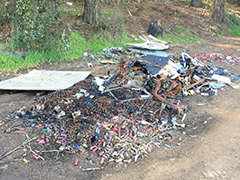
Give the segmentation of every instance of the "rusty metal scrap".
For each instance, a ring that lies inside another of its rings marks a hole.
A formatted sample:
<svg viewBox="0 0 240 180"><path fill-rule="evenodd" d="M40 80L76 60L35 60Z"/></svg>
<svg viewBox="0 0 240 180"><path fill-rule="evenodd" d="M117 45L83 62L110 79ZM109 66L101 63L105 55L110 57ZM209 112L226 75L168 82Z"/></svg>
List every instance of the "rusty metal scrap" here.
<svg viewBox="0 0 240 180"><path fill-rule="evenodd" d="M161 94L158 94L158 93L162 87L163 85L162 80L166 78L161 78L159 79L154 79L155 82L157 82L155 89L152 92L152 93L156 98L162 102L165 102L171 104L169 101L164 98L164 97L175 98L176 98L176 96L180 95L182 88L182 84L178 82L171 80L169 80L171 83L170 87L169 87L163 91L165 92Z"/></svg>
<svg viewBox="0 0 240 180"><path fill-rule="evenodd" d="M205 80L206 79L202 79L192 84L190 84L182 89L184 90L182 91L186 91L192 88L197 85L202 84Z"/></svg>

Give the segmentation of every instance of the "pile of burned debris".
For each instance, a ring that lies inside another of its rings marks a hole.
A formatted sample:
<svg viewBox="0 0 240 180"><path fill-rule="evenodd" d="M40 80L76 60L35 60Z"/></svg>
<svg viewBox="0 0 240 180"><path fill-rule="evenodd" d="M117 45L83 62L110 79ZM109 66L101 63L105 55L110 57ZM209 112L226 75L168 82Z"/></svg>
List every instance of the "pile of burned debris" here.
<svg viewBox="0 0 240 180"><path fill-rule="evenodd" d="M100 158L100 163L115 162L130 163L145 155L155 147L159 147L162 144L169 148L165 141L172 138L172 132L185 128L184 120L186 116L187 107L180 104L178 97L196 94L200 94L204 96L210 96L216 94L218 89L228 85L234 87L240 79L239 75L230 72L222 68L209 66L201 62L185 53L182 53L182 57L178 58L168 56L160 56L152 54L141 56L134 55L120 61L117 68L104 77L91 77L86 80L76 84L70 88L53 92L37 99L31 110L24 107L13 113L12 119L21 119L23 122L23 128L28 127L39 129L38 148L40 149L49 148L49 145L53 146L61 151L83 152L88 151L97 154Z"/></svg>

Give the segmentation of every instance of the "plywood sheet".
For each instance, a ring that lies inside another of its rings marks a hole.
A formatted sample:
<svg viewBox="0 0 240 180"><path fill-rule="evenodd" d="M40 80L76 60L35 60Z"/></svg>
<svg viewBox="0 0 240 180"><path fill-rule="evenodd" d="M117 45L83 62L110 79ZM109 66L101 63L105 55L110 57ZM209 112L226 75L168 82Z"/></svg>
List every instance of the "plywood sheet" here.
<svg viewBox="0 0 240 180"><path fill-rule="evenodd" d="M0 89L3 90L37 90L35 91L42 90L51 91L69 88L70 87L79 82L87 78L91 73L90 71L58 71L38 70L33 70L27 74L0 82Z"/></svg>

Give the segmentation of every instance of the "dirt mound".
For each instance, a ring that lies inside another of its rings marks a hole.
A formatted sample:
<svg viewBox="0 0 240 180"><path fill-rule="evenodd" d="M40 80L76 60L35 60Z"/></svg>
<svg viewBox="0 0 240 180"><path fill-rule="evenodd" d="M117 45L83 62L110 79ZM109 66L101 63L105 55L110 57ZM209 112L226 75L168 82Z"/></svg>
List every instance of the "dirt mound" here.
<svg viewBox="0 0 240 180"><path fill-rule="evenodd" d="M176 25L180 25L189 29L190 29L191 33L201 35L203 36L206 35L205 27L210 27L212 23L209 12L205 13L205 15L201 17L201 13L205 10L202 8L196 8L190 7L185 2L176 2L167 4L162 2L137 3L130 4L123 8L122 12L126 18L126 26L128 31L133 34L143 33L142 32L146 33L151 20L159 21L158 22L164 29L168 29L173 27L173 32L176 32Z"/></svg>

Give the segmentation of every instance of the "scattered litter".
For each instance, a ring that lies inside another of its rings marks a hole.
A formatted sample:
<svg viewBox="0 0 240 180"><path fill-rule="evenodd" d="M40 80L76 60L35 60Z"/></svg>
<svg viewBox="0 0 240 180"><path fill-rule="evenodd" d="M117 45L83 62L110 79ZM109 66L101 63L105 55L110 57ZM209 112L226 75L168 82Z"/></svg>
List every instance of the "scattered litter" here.
<svg viewBox="0 0 240 180"><path fill-rule="evenodd" d="M128 48L128 51L136 53L143 55L151 55L163 57L167 57L170 55L166 53L167 52L161 51L157 51L143 50L136 49L130 48Z"/></svg>
<svg viewBox="0 0 240 180"><path fill-rule="evenodd" d="M197 59L203 62L215 62L228 63L234 65L240 65L240 57L238 53L238 55L236 54L227 54L225 55L217 53L214 53L210 54L202 54L204 55L196 54L195 56Z"/></svg>
<svg viewBox="0 0 240 180"><path fill-rule="evenodd" d="M225 86L226 85L222 83L218 83L214 82L215 83L210 83L209 86L214 89L217 89L221 88Z"/></svg>
<svg viewBox="0 0 240 180"><path fill-rule="evenodd" d="M235 89L240 89L240 84L234 83L230 83L230 86Z"/></svg>
<svg viewBox="0 0 240 180"><path fill-rule="evenodd" d="M100 63L103 64L115 64L116 62L109 60L101 60Z"/></svg>
<svg viewBox="0 0 240 180"><path fill-rule="evenodd" d="M38 158L38 156L37 155L33 155L33 158L37 160Z"/></svg>
<svg viewBox="0 0 240 180"><path fill-rule="evenodd" d="M173 148L169 145L165 144L165 147L169 148Z"/></svg>
<svg viewBox="0 0 240 180"><path fill-rule="evenodd" d="M65 3L71 6L74 4L71 2L69 2Z"/></svg>
<svg viewBox="0 0 240 180"><path fill-rule="evenodd" d="M88 57L88 52L84 52L83 55L84 57Z"/></svg>
<svg viewBox="0 0 240 180"><path fill-rule="evenodd" d="M7 163L6 165L0 167L0 169L7 169L8 167Z"/></svg>
<svg viewBox="0 0 240 180"><path fill-rule="evenodd" d="M112 47L108 48L105 48L104 51L106 51L110 53L123 53L124 51L122 47Z"/></svg>
<svg viewBox="0 0 240 180"><path fill-rule="evenodd" d="M221 75L217 75L216 74L212 75L212 77L213 79L218 81L219 82L227 84L230 84L231 83L231 79L227 77Z"/></svg>
<svg viewBox="0 0 240 180"><path fill-rule="evenodd" d="M92 63L88 63L88 68L92 68L93 66L93 64Z"/></svg>
<svg viewBox="0 0 240 180"><path fill-rule="evenodd" d="M76 159L74 163L74 166L77 166L78 164L78 159Z"/></svg>
<svg viewBox="0 0 240 180"><path fill-rule="evenodd" d="M165 50L169 48L169 45L164 44L159 42L147 41L143 43L135 43L129 44L125 44L125 46L130 46L130 47L142 50L153 50L158 51Z"/></svg>
<svg viewBox="0 0 240 180"><path fill-rule="evenodd" d="M92 168L82 169L82 171L91 171L100 170L104 168L97 167L96 168Z"/></svg>
<svg viewBox="0 0 240 180"><path fill-rule="evenodd" d="M40 144L44 144L45 143L44 140L41 140L37 143Z"/></svg>

